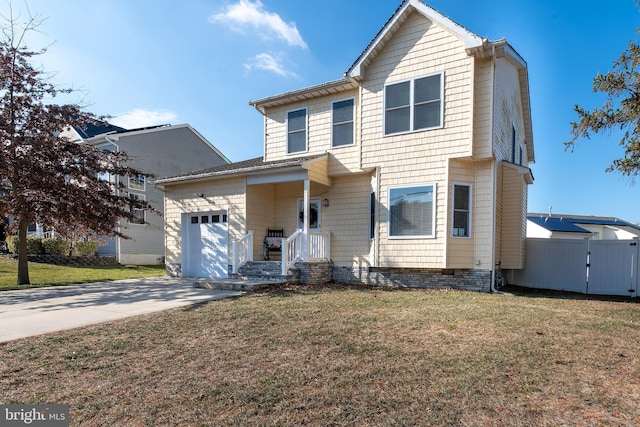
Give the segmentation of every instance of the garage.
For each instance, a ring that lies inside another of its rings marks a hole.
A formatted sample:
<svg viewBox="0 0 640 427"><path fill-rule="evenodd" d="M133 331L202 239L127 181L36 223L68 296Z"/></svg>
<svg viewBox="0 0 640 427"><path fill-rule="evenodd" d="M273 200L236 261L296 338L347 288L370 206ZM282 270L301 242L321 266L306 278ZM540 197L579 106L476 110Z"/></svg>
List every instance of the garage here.
<svg viewBox="0 0 640 427"><path fill-rule="evenodd" d="M184 217L182 234L184 246L184 255L187 260L183 259L183 276L193 277L226 278L228 274L228 222L226 212L215 212L211 213L190 213Z"/></svg>

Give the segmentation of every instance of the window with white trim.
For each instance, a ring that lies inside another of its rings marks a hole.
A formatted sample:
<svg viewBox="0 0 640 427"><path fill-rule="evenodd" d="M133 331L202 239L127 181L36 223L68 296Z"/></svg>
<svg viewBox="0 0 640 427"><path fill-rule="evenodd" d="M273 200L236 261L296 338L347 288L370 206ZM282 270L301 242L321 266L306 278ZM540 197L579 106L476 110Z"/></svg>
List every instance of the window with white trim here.
<svg viewBox="0 0 640 427"><path fill-rule="evenodd" d="M371 191L370 196L370 203L369 226L369 237L372 241L375 237L376 215L376 193Z"/></svg>
<svg viewBox="0 0 640 427"><path fill-rule="evenodd" d="M471 204L471 185L465 184L453 184L453 210L452 233L452 237L470 237Z"/></svg>
<svg viewBox="0 0 640 427"><path fill-rule="evenodd" d="M136 175L134 176L129 176L128 181L128 187L135 190L144 191L145 189L145 176L143 175Z"/></svg>
<svg viewBox="0 0 640 427"><path fill-rule="evenodd" d="M384 135L394 134L442 127L443 119L443 72L423 77L401 82L386 85L384 92L385 101L384 122Z"/></svg>
<svg viewBox="0 0 640 427"><path fill-rule="evenodd" d="M389 189L389 205L388 232L389 238L430 238L435 236L435 184L420 184L422 185L399 187L393 187Z"/></svg>
<svg viewBox="0 0 640 427"><path fill-rule="evenodd" d="M146 211L143 209L134 208L132 205L130 208L130 212L136 219L130 219L129 222L131 224L139 224L144 225L146 221ZM146 196L134 193L129 193L129 198L134 201L139 200L144 201Z"/></svg>
<svg viewBox="0 0 640 427"><path fill-rule="evenodd" d="M307 149L307 109L305 108L295 110L287 112L287 152L290 153L305 152Z"/></svg>
<svg viewBox="0 0 640 427"><path fill-rule="evenodd" d="M332 102L332 147L336 147L350 145L354 145L354 111L355 102L354 98Z"/></svg>

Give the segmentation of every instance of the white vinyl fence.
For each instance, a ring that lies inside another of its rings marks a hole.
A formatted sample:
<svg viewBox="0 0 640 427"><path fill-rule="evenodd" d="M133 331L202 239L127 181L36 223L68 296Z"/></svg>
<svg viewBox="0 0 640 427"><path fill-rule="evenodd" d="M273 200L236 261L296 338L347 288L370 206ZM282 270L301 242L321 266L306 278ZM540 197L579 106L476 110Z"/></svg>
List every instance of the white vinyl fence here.
<svg viewBox="0 0 640 427"><path fill-rule="evenodd" d="M509 283L525 287L560 290L589 294L631 296L636 297L638 288L640 246L637 239L631 240L600 240L540 239L528 238L526 242L526 268L522 270L514 270L509 278Z"/></svg>

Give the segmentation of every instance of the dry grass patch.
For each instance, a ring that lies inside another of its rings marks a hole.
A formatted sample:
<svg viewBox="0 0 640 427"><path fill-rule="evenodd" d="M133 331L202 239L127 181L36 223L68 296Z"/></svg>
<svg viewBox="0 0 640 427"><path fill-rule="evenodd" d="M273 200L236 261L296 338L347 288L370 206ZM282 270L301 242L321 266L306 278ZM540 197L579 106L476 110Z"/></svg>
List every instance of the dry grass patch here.
<svg viewBox="0 0 640 427"><path fill-rule="evenodd" d="M640 425L640 305L634 303L492 295L450 291L392 291L328 288L312 290L280 290L124 320L104 325L0 344L0 401L7 403L70 403L73 425L537 425Z"/></svg>

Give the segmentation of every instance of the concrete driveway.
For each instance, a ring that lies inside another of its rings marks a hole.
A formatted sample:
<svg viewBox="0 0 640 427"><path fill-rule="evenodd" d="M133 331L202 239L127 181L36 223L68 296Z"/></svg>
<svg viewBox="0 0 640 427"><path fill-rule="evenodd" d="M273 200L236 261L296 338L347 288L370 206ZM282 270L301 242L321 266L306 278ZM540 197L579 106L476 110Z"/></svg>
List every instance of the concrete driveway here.
<svg viewBox="0 0 640 427"><path fill-rule="evenodd" d="M192 287L195 279L181 278L155 277L156 278L132 279L95 283L0 292L0 342L4 342L36 335L94 324L162 310L240 295L240 291L201 289Z"/></svg>

